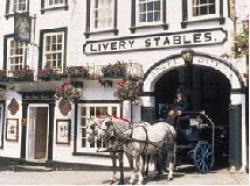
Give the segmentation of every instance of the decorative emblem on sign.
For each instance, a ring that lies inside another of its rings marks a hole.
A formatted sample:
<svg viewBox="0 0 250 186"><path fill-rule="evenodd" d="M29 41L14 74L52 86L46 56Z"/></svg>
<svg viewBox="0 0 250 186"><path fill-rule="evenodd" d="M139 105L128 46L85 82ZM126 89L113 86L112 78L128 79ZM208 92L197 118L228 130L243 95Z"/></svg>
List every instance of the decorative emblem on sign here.
<svg viewBox="0 0 250 186"><path fill-rule="evenodd" d="M11 114L11 115L15 115L19 109L19 105L17 101L15 101L17 100L13 98L9 105L7 106L9 107L7 107Z"/></svg>
<svg viewBox="0 0 250 186"><path fill-rule="evenodd" d="M71 110L71 105L69 100L61 100L59 103L59 108L61 113L65 116L69 115L68 114Z"/></svg>
<svg viewBox="0 0 250 186"><path fill-rule="evenodd" d="M182 56L183 60L187 63L192 63L193 59L193 51L191 50L184 50L186 51L182 51Z"/></svg>
<svg viewBox="0 0 250 186"><path fill-rule="evenodd" d="M14 18L14 36L16 41L24 42L29 43L30 41L31 22L31 19L28 13L15 13Z"/></svg>

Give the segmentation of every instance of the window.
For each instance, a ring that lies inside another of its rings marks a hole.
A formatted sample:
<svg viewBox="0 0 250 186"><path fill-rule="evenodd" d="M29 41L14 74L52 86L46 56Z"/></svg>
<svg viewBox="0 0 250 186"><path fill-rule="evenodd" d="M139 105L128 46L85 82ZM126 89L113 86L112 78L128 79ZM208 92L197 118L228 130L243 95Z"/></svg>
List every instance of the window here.
<svg viewBox="0 0 250 186"><path fill-rule="evenodd" d="M44 35L43 61L43 67L52 68L61 72L63 70L64 54L64 44L65 40L64 36L64 32L59 32L57 33L48 33Z"/></svg>
<svg viewBox="0 0 250 186"><path fill-rule="evenodd" d="M87 139L88 138L87 129L87 119L91 117L95 117L107 114L120 117L120 105L118 104L80 104L78 112L79 112L78 125L78 132L77 136L78 142L77 141L78 151L83 152L96 152L97 148L101 148L105 147L103 143L89 143Z"/></svg>
<svg viewBox="0 0 250 186"><path fill-rule="evenodd" d="M155 23L162 22L162 0L137 0L137 23L140 24L151 23Z"/></svg>
<svg viewBox="0 0 250 186"><path fill-rule="evenodd" d="M18 42L13 39L9 39L8 42L8 55L7 70L10 71L22 70L26 63L26 59L27 51L26 53L27 45L24 43Z"/></svg>
<svg viewBox="0 0 250 186"><path fill-rule="evenodd" d="M188 15L188 20L192 21L193 20L200 19L204 18L205 19L217 17L219 17L219 0L189 0Z"/></svg>
<svg viewBox="0 0 250 186"><path fill-rule="evenodd" d="M91 29L92 31L99 30L112 29L114 25L114 0L92 0L91 3L91 11Z"/></svg>
<svg viewBox="0 0 250 186"><path fill-rule="evenodd" d="M10 14L14 14L12 13L16 12L20 13L28 11L28 0L9 0L8 3L8 12L6 13Z"/></svg>
<svg viewBox="0 0 250 186"><path fill-rule="evenodd" d="M45 8L49 8L58 7L65 6L65 0L46 0L45 6L47 7Z"/></svg>
<svg viewBox="0 0 250 186"><path fill-rule="evenodd" d="M193 6L192 4L193 8L192 6L193 12L193 16L200 16L204 15L215 14L215 0L193 0Z"/></svg>

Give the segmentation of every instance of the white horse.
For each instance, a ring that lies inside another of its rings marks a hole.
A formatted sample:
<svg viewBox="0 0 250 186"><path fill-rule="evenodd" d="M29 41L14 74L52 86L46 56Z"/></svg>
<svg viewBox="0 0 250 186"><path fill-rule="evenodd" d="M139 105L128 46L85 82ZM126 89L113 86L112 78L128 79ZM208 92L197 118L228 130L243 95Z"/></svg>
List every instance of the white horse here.
<svg viewBox="0 0 250 186"><path fill-rule="evenodd" d="M174 159L174 150L176 134L174 128L170 125L164 122L160 122L153 125L152 126L147 123L136 123L132 126L125 125L123 121L118 119L114 119L111 117L106 117L102 123L94 133L94 134L98 136L98 139L112 139L113 137L113 142L110 148L117 149L117 147L122 147L131 164L131 159L133 164L131 167L133 168L131 177L130 182L132 184L135 182L136 176L139 176L138 184L142 184L144 180L145 166L145 159L142 159L149 155L153 155L160 152L164 147L168 152L168 157L169 169L168 180L173 179Z"/></svg>

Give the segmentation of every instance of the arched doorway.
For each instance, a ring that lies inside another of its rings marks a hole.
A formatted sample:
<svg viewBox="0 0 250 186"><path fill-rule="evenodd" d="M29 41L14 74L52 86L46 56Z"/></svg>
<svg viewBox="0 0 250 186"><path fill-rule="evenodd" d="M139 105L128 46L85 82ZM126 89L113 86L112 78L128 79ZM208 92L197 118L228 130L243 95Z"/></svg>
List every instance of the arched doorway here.
<svg viewBox="0 0 250 186"><path fill-rule="evenodd" d="M177 87L181 85L186 89L192 109L198 109L207 110L208 114L210 113L215 121L219 123L229 123L229 133L230 138L229 143L229 161L231 169L244 170L246 167L246 136L245 113L246 104L245 101L244 82L241 75L235 67L230 63L220 58L215 57L211 55L193 51L193 56L192 61L188 64L184 61L182 53L181 53L167 57L154 64L151 68L149 68L144 77L143 93L141 107L141 120L149 120L157 118L158 110L158 103L163 100L163 103L172 100ZM189 66L188 70L195 74L206 74L212 78L215 78L211 80L199 77L198 80L204 83L195 83L200 85L195 92L194 90L192 81L197 81L197 78L189 78L184 75L185 70ZM168 80L172 87L172 90L163 90L162 86L158 85L161 81L163 85ZM203 86L208 86L210 90L204 90ZM212 99L209 104L209 99L205 100L204 95L211 99ZM177 79L176 76L181 76L183 80ZM194 99L192 97L202 97L202 99ZM217 114L219 110L223 110L218 116ZM157 90L157 88L162 89L161 91ZM218 107L214 106L219 103ZM201 71L199 73L195 71ZM164 94L159 92L164 92ZM217 94L222 94L218 96ZM230 102L230 107L228 106Z"/></svg>
<svg viewBox="0 0 250 186"><path fill-rule="evenodd" d="M229 116L230 94L231 86L229 80L221 73L217 71L210 67L206 67L198 65L193 65L191 66L183 66L172 70L161 76L161 78L156 82L154 90L155 90L155 115L156 119L162 118L166 118L165 108L170 105L172 105L175 95L177 89L181 89L186 97L188 104L187 111L203 111L215 122L216 126L215 130L217 143L215 144L216 158L216 167L228 166L229 143ZM217 135L221 134L225 135L222 137Z"/></svg>

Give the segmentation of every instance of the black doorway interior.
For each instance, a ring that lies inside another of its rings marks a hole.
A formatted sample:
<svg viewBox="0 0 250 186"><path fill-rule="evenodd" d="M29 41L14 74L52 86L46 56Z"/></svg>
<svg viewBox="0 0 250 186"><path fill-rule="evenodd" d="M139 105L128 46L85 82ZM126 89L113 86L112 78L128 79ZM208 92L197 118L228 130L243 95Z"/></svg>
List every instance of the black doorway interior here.
<svg viewBox="0 0 250 186"><path fill-rule="evenodd" d="M229 114L230 96L230 92L231 88L229 80L221 73L213 69L214 68L192 65L189 65L181 67L172 70L163 75L158 81L155 86L155 106L156 120L162 117L161 109L167 105L173 104L174 97L177 89L180 88L184 91L184 94L188 102L188 111L203 111L210 116L216 125L217 126L223 126L224 129L225 127L228 133L229 129ZM226 154L224 159L225 159L227 164L228 158Z"/></svg>

